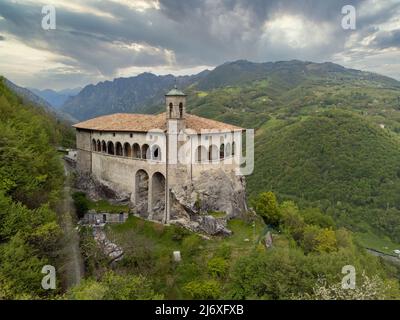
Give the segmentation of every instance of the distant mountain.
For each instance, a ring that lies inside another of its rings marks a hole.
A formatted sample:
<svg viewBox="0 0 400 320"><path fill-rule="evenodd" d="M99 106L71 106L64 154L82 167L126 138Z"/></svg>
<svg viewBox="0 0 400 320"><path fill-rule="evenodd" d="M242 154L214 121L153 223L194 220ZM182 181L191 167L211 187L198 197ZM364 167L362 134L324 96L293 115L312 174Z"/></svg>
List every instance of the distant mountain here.
<svg viewBox="0 0 400 320"><path fill-rule="evenodd" d="M233 62L229 62L217 67L198 83L197 88L201 90L207 90L219 88L227 86L236 86L256 81L270 79L268 80L278 81L286 87L293 87L308 79L315 78L324 78L327 80L341 80L341 81L353 79L375 81L388 86L399 86L399 82L391 78L371 73L347 68L330 62L322 63L305 62L297 60L276 62L258 63L251 62L244 60L240 60Z"/></svg>
<svg viewBox="0 0 400 320"><path fill-rule="evenodd" d="M50 89L41 90L33 88L29 88L29 90L36 94L38 96L47 101L50 105L56 109L58 109L64 104L67 99L76 95L83 89L81 88L66 89L59 91L57 91Z"/></svg>
<svg viewBox="0 0 400 320"><path fill-rule="evenodd" d="M28 103L40 106L50 112L52 111L52 107L51 106L47 101L33 93L33 92L25 88L19 86L15 84L9 80L5 78L4 77L4 82L7 87L12 91L22 98L24 103Z"/></svg>
<svg viewBox="0 0 400 320"><path fill-rule="evenodd" d="M223 64L210 71L206 70L194 76L175 77L171 75L159 76L149 73L144 73L135 77L117 79L87 86L76 96L68 98L60 110L79 120L83 120L97 116L119 112L148 113L155 113L161 111L163 107L163 95L177 83L179 87L186 91L189 96L189 110L196 114L234 123L240 125L254 126L261 125L264 114L280 108L298 110L296 106L306 103L301 98L307 99L319 90L327 91L327 88L337 88L346 85L353 88L364 87L392 89L400 89L400 82L390 78L376 74L347 68L330 62L322 63L305 62L296 60L275 62L259 63L250 62L245 60L240 60ZM327 98L324 94L317 98ZM344 98L343 103L349 100Z"/></svg>
<svg viewBox="0 0 400 320"><path fill-rule="evenodd" d="M209 73L205 71L195 76L182 76L176 77L171 75L159 76L149 73L144 73L134 77L126 78L119 78L112 81L101 82L95 85L89 85L82 89L80 93L74 97L69 97L60 110L71 115L78 120L83 120L102 115L120 112L144 112L149 113L153 111L152 107L160 104L166 91L170 89L176 84L181 87L187 87L205 76Z"/></svg>
<svg viewBox="0 0 400 320"><path fill-rule="evenodd" d="M32 104L43 108L47 112L52 114L56 117L64 121L75 123L77 120L70 115L59 110L55 109L51 106L49 102L37 95L28 89L17 85L4 77L4 84L12 91L22 98L24 104Z"/></svg>

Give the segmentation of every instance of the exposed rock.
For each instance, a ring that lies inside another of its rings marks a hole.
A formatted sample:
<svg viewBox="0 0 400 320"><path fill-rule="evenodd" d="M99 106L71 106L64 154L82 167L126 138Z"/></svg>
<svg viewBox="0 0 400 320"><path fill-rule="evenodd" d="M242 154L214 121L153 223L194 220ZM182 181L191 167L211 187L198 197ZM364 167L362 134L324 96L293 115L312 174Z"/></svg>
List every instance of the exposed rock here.
<svg viewBox="0 0 400 320"><path fill-rule="evenodd" d="M119 186L114 184L107 181L100 181L94 178L89 174L83 173L77 171L77 175L75 181L75 186L78 190L82 190L91 199L95 201L105 198L114 202L123 203L129 203L131 194L120 190Z"/></svg>
<svg viewBox="0 0 400 320"><path fill-rule="evenodd" d="M233 232L226 228L226 219L217 219L212 216L194 215L193 220L183 219L171 220L170 223L181 226L190 230L194 232L202 232L211 235L231 235Z"/></svg>
<svg viewBox="0 0 400 320"><path fill-rule="evenodd" d="M100 247L104 253L104 254L110 258L110 262L114 262L118 261L122 259L124 253L122 249L116 244L107 239L106 235L102 227L98 226L93 227L93 232L94 238L96 242Z"/></svg>
<svg viewBox="0 0 400 320"><path fill-rule="evenodd" d="M236 176L234 172L228 173L221 169L204 171L202 175L196 179L189 185L183 185L177 188L172 191L176 201L183 206L184 211L192 213L208 212L213 211L226 212L229 217L235 217L246 211L245 179L241 176Z"/></svg>
<svg viewBox="0 0 400 320"><path fill-rule="evenodd" d="M170 222L180 225L190 230L211 235L230 235L231 231L226 228L226 220L238 216L247 210L245 194L245 181L243 176L236 176L234 172L228 173L221 169L213 169L215 170L204 171L202 175L195 179L191 183L175 186L171 191L170 198L171 209ZM114 202L130 202L131 195L119 189L117 185L104 181L99 181L95 179L88 174L78 174L76 181L77 187L88 195L88 197L94 200L105 198ZM135 205L135 212L139 214L143 218L153 220L162 221L164 217L164 212L165 204L162 200L154 204L153 213L149 215L147 212L147 197L142 196L143 201ZM224 218L216 218L206 213L211 211L227 213Z"/></svg>

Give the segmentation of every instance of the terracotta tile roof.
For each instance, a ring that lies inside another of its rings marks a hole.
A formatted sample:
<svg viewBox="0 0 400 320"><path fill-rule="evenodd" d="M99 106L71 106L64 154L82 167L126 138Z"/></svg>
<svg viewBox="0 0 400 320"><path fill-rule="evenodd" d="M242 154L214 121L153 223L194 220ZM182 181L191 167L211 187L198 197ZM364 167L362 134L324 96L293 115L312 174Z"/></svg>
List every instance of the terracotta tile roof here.
<svg viewBox="0 0 400 320"><path fill-rule="evenodd" d="M80 129L103 131L121 131L144 132L154 129L166 130L166 114L164 113L156 115L134 114L126 114L119 113L115 114L102 116L92 119L73 125L73 127ZM244 130L241 128L236 126L213 120L189 114L186 114L186 126L188 129L192 129L199 133L202 129L211 130L225 130L229 131L240 130Z"/></svg>

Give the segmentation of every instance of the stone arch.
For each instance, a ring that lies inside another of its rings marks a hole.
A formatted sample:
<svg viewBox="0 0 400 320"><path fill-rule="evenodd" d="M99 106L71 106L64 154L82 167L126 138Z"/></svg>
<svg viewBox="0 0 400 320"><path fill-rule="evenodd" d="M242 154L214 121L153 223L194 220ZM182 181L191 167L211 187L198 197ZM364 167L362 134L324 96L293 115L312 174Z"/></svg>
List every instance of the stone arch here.
<svg viewBox="0 0 400 320"><path fill-rule="evenodd" d="M102 150L102 148L100 140L97 140L97 152L101 152Z"/></svg>
<svg viewBox="0 0 400 320"><path fill-rule="evenodd" d="M95 139L92 139L92 151L97 151L97 144Z"/></svg>
<svg viewBox="0 0 400 320"><path fill-rule="evenodd" d="M116 150L115 154L118 156L123 156L123 148L121 143L119 142L117 142L115 148L115 152Z"/></svg>
<svg viewBox="0 0 400 320"><path fill-rule="evenodd" d="M142 144L141 151L141 155L142 159L149 159L150 157L149 146L148 144L144 144L143 146Z"/></svg>
<svg viewBox="0 0 400 320"><path fill-rule="evenodd" d="M211 145L209 148L209 160L212 161L218 160L219 150L219 148L215 145Z"/></svg>
<svg viewBox="0 0 400 320"><path fill-rule="evenodd" d="M169 105L169 118L172 118L173 112L173 106L172 101Z"/></svg>
<svg viewBox="0 0 400 320"><path fill-rule="evenodd" d="M164 175L159 172L153 174L152 178L151 203L151 211L154 219L159 221L163 221L165 210L165 196L166 186L165 179Z"/></svg>
<svg viewBox="0 0 400 320"><path fill-rule="evenodd" d="M153 145L151 151L151 159L154 160L161 161L162 157L161 159L161 148L157 145Z"/></svg>
<svg viewBox="0 0 400 320"><path fill-rule="evenodd" d="M124 146L124 156L127 157L131 158L132 156L132 148L130 144L129 143L125 143Z"/></svg>
<svg viewBox="0 0 400 320"><path fill-rule="evenodd" d="M196 150L196 154L195 156L196 158L196 162L202 163L207 161L208 159L208 154L207 149L203 146L198 146Z"/></svg>
<svg viewBox="0 0 400 320"><path fill-rule="evenodd" d="M107 153L107 145L105 141L103 139L102 144L102 151L103 153Z"/></svg>
<svg viewBox="0 0 400 320"><path fill-rule="evenodd" d="M133 154L133 158L137 158L137 159L141 158L141 149L139 144L138 143L134 143L132 148Z"/></svg>
<svg viewBox="0 0 400 320"><path fill-rule="evenodd" d="M219 157L220 159L224 159L225 155L225 145L222 143L220 146Z"/></svg>
<svg viewBox="0 0 400 320"><path fill-rule="evenodd" d="M108 154L113 155L115 155L114 147L114 143L110 141L107 144L107 150Z"/></svg>
<svg viewBox="0 0 400 320"><path fill-rule="evenodd" d="M147 218L148 210L148 206L149 184L149 177L148 173L144 170L141 169L136 172L135 177L135 205L137 212L141 215L145 215Z"/></svg>

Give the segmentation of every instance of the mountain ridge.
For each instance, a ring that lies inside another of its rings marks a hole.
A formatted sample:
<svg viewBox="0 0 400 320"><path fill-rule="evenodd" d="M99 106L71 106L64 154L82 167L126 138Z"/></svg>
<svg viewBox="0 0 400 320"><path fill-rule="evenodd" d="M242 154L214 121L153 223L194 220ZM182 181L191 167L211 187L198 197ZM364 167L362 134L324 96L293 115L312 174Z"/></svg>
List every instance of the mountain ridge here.
<svg viewBox="0 0 400 320"><path fill-rule="evenodd" d="M61 108L63 112L68 113L80 120L85 120L98 116L117 112L150 113L156 113L162 111L163 95L176 84L190 95L195 92L200 92L204 91L209 93L226 87L243 87L256 82L267 81L270 87L265 89L274 91L279 95L283 95L287 92L305 83L312 85L316 82L322 82L328 85L349 84L353 85L357 82L364 83L375 87L388 88L400 88L400 82L394 79L374 73L349 68L330 62L317 63L297 60L259 63L245 60L239 60L231 62L227 62L210 71L205 70L195 75L176 77L172 75L157 76L151 73L143 73L133 77L118 78L89 85L83 88L79 94L68 99Z"/></svg>

